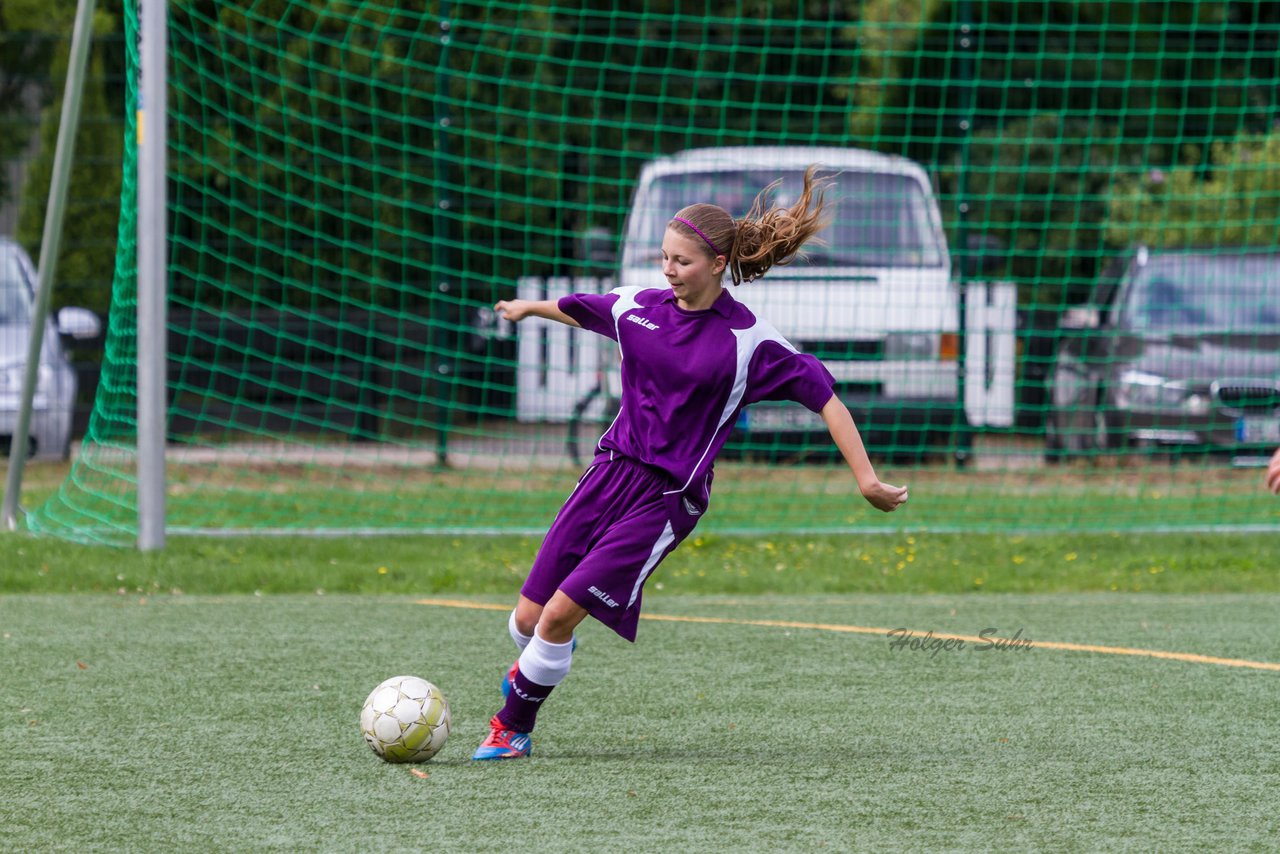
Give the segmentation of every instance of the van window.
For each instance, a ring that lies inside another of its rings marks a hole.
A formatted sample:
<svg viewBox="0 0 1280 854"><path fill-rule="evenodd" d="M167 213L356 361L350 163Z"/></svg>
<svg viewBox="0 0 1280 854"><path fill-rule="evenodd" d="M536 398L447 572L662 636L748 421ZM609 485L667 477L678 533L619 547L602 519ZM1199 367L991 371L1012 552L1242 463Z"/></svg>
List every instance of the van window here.
<svg viewBox="0 0 1280 854"><path fill-rule="evenodd" d="M820 236L823 242L807 244L805 251L809 266L862 267L940 267L943 263L942 235L935 230L930 217L929 201L919 183L908 175L855 171L834 173L835 183L826 197L834 206L834 221ZM782 183L772 192L775 203L787 207L795 201L803 184L803 170L744 170L670 174L656 179L635 201L623 261L624 266L640 266L657 261L665 228L677 211L690 204L701 202L716 204L739 218L747 213L758 191L780 177Z"/></svg>
<svg viewBox="0 0 1280 854"><path fill-rule="evenodd" d="M29 323L30 296L24 273L15 251L0 245L0 325L25 325Z"/></svg>

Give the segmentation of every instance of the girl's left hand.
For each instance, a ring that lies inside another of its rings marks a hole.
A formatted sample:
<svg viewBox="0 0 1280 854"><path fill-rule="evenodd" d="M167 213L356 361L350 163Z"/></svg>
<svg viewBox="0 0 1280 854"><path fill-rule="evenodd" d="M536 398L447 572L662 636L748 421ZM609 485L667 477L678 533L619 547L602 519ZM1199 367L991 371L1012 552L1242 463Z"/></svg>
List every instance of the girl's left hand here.
<svg viewBox="0 0 1280 854"><path fill-rule="evenodd" d="M904 486L894 486L877 480L875 484L861 490L862 494L866 500L878 509L884 512L892 512L908 500L908 488Z"/></svg>

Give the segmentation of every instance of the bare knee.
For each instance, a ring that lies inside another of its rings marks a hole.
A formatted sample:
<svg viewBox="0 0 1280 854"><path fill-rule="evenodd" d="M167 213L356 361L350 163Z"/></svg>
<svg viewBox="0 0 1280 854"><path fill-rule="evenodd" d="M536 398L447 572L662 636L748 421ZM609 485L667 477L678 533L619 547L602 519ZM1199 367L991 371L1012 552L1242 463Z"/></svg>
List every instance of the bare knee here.
<svg viewBox="0 0 1280 854"><path fill-rule="evenodd" d="M572 639L574 630L587 615L587 611L562 592L558 591L543 610L540 617L537 621L538 633L548 643L569 643Z"/></svg>
<svg viewBox="0 0 1280 854"><path fill-rule="evenodd" d="M515 609L515 621L516 627L521 634L532 637L535 628L539 623L544 607L521 595Z"/></svg>

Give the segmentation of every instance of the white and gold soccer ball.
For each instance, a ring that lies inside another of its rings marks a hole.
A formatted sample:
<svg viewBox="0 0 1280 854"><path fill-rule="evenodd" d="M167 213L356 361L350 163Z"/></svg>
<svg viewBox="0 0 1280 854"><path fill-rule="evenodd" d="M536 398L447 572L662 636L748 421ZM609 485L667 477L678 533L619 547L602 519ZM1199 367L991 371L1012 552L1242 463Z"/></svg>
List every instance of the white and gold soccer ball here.
<svg viewBox="0 0 1280 854"><path fill-rule="evenodd" d="M382 682L368 695L359 718L361 731L370 748L385 761L394 763L426 761L440 751L450 734L451 718L447 700L438 687L417 676L396 676Z"/></svg>

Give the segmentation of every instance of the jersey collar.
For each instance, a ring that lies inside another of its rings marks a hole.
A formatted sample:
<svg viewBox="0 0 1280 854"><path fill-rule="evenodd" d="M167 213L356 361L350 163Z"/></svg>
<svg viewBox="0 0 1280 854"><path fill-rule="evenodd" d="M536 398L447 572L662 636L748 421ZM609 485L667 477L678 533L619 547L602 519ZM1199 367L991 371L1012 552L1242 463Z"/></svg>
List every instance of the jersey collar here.
<svg viewBox="0 0 1280 854"><path fill-rule="evenodd" d="M721 293L709 309L716 312L726 319L730 317L732 313L735 302L728 288L722 288ZM661 301L665 302L675 303L675 298L674 291L668 289Z"/></svg>

